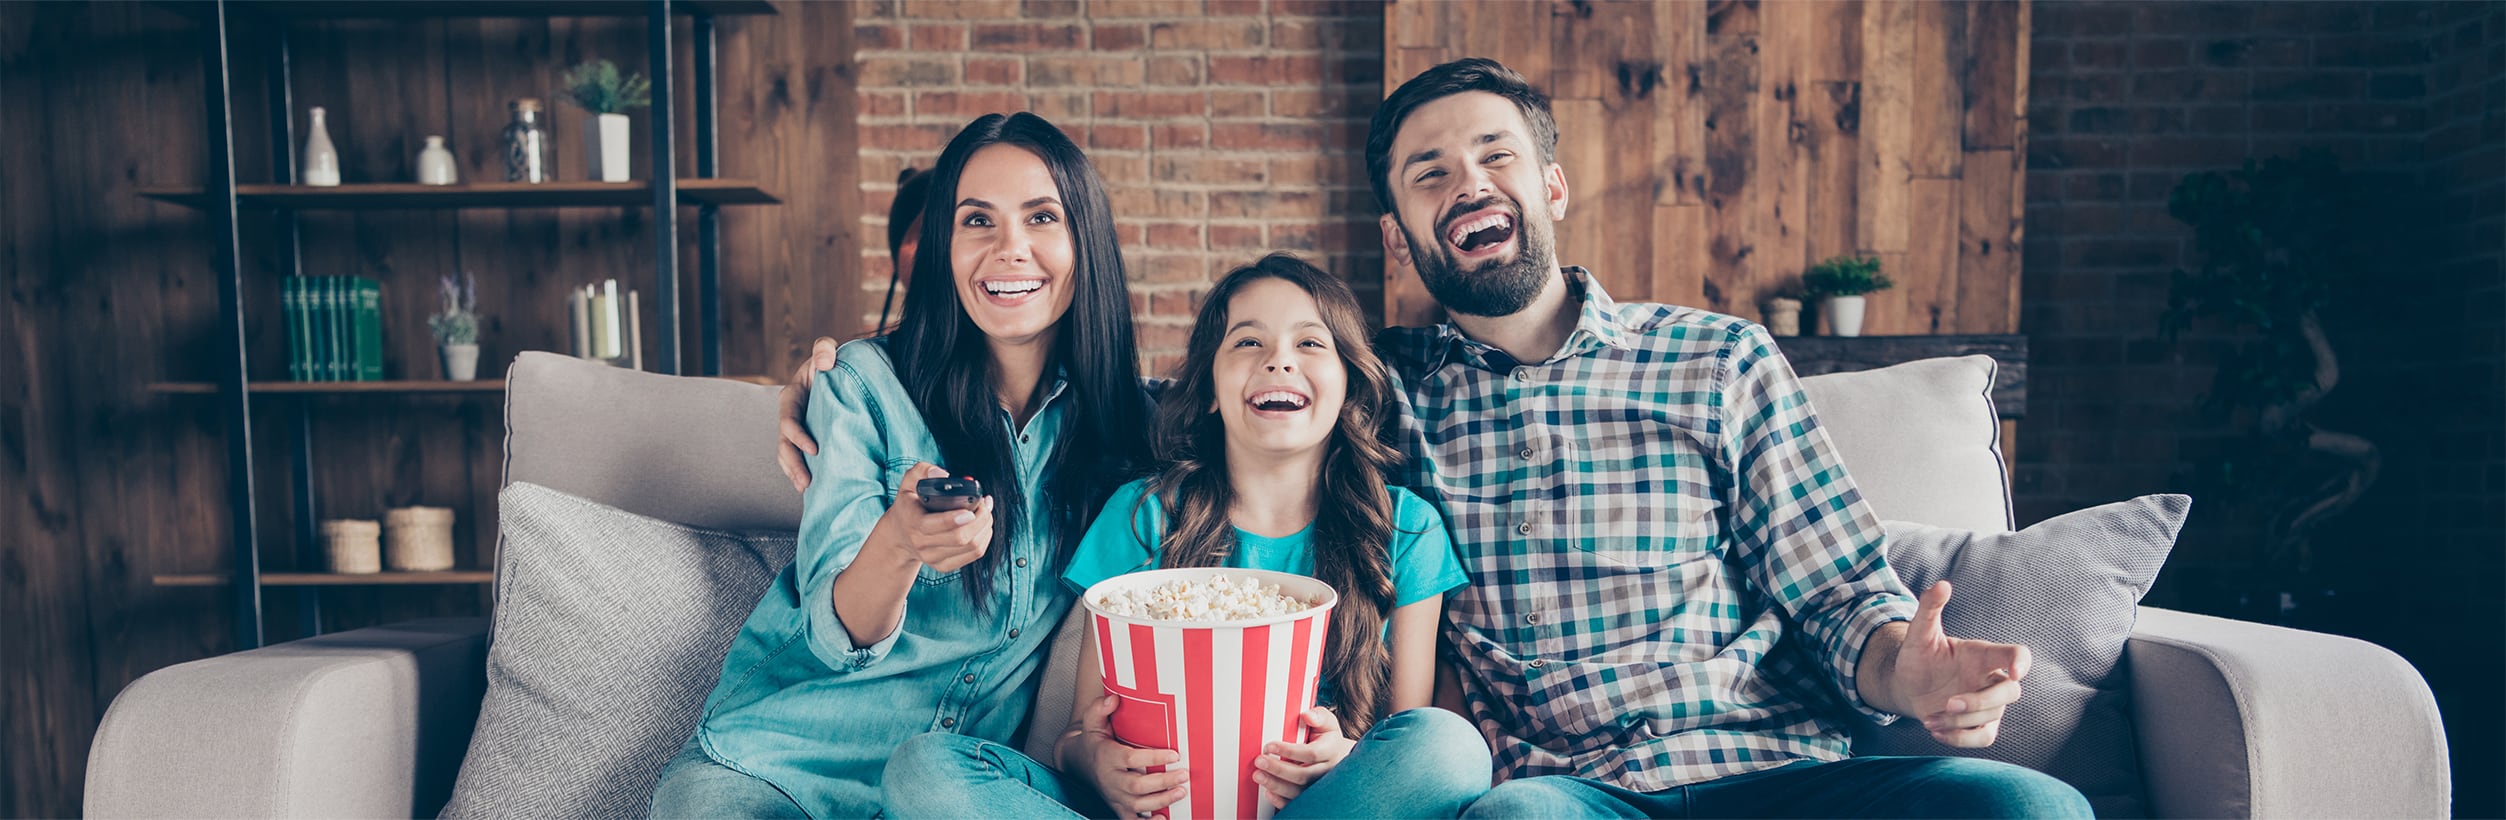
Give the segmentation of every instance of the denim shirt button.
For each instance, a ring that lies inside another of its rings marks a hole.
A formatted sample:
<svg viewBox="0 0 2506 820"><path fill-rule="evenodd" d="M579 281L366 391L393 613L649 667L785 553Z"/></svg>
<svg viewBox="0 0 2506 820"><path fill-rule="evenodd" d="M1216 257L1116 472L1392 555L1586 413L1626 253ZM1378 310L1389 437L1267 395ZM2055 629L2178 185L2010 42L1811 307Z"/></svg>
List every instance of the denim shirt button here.
<svg viewBox="0 0 2506 820"><path fill-rule="evenodd" d="M956 720L952 717L946 717L941 720L941 724L943 728L953 728L956 724Z"/></svg>
<svg viewBox="0 0 2506 820"><path fill-rule="evenodd" d="M1008 631L1008 637L1015 639L1021 634L1021 630L1017 628L1013 628Z"/></svg>
<svg viewBox="0 0 2506 820"><path fill-rule="evenodd" d="M1027 558L1022 557L1015 559L1014 563L1016 567L1023 568L1028 566L1029 562Z"/></svg>
<svg viewBox="0 0 2506 820"><path fill-rule="evenodd" d="M967 684L972 684L976 682L977 676L969 672L962 677L962 681Z"/></svg>

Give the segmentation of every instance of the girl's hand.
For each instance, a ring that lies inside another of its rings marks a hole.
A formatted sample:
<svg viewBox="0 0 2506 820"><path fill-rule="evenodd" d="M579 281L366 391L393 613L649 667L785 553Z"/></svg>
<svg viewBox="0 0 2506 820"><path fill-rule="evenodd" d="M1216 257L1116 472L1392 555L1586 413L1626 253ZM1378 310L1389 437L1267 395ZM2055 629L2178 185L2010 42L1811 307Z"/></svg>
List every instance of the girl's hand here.
<svg viewBox="0 0 2506 820"><path fill-rule="evenodd" d="M1143 817L1182 800L1188 792L1189 773L1184 769L1180 754L1173 750L1135 748L1112 738L1109 721L1119 699L1109 693L1090 706L1083 718L1083 730L1079 737L1088 771L1105 801L1120 818ZM1167 771L1155 773L1146 772L1151 766L1165 766Z"/></svg>
<svg viewBox="0 0 2506 820"><path fill-rule="evenodd" d="M931 512L926 510L914 488L921 479L949 476L945 469L926 463L920 463L906 472L903 484L879 525L890 532L889 544L903 556L943 573L957 570L983 556L993 540L993 499L987 496L968 509Z"/></svg>
<svg viewBox="0 0 2506 820"><path fill-rule="evenodd" d="M1282 808L1344 759L1356 744L1343 733L1334 712L1317 706L1302 713L1301 720L1312 729L1310 742L1296 744L1275 742L1264 744L1262 755L1255 760L1254 781L1265 789L1266 798L1274 810Z"/></svg>

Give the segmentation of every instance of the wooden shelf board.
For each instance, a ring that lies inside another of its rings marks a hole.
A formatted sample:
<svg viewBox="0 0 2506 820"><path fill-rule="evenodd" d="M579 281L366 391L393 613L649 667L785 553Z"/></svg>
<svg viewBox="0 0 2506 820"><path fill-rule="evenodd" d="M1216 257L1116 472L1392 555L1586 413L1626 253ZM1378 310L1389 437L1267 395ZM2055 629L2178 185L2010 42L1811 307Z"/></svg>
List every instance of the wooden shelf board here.
<svg viewBox="0 0 2506 820"><path fill-rule="evenodd" d="M256 381L249 384L252 393L300 395L348 395L448 393L491 393L504 391L506 384L503 380L462 381ZM168 395L212 395L218 392L218 384L210 382L152 382L146 388L152 393ZM717 376L725 380L768 386L782 384L772 377L760 375Z"/></svg>
<svg viewBox="0 0 2506 820"><path fill-rule="evenodd" d="M500 392L505 388L504 380L479 380L464 382L442 381L259 381L250 383L249 390L255 393L292 394L453 393L477 393ZM215 394L220 387L214 382L155 382L148 386L151 392L162 394Z"/></svg>
<svg viewBox="0 0 2506 820"><path fill-rule="evenodd" d="M376 586L399 585L457 585L493 583L493 570L452 570L435 572L384 572L368 574L308 573L265 573L261 575L262 586ZM156 586L180 587L224 586L231 582L231 576L224 573L203 573L199 574L158 574L152 580Z"/></svg>
<svg viewBox="0 0 2506 820"><path fill-rule="evenodd" d="M373 0L310 0L288 1L260 0L235 4L244 12L276 18L308 19L514 17L646 17L648 5L640 0L395 0L386 3ZM719 16L774 15L779 11L767 0L674 0L672 9L678 14L704 13Z"/></svg>
<svg viewBox="0 0 2506 820"><path fill-rule="evenodd" d="M289 210L420 209L606 207L648 207L652 201L652 188L647 182L560 182L538 183L484 182L442 186L407 183L365 183L325 187L261 184L237 185L239 207ZM678 180L678 196L682 205L746 205L779 204L780 200L748 180L712 178ZM202 187L143 187L142 196L192 207L206 207L209 195Z"/></svg>

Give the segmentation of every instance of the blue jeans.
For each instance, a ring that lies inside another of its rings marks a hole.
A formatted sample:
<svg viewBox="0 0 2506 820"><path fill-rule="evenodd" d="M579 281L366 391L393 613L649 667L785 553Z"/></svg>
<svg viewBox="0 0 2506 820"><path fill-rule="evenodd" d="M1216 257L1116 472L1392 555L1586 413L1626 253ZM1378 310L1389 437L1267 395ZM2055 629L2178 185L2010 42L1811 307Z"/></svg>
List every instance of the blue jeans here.
<svg viewBox="0 0 2506 820"><path fill-rule="evenodd" d="M1405 711L1379 721L1342 762L1281 810L1276 817L1453 817L1488 789L1492 762L1483 737L1464 719L1446 710L1426 708ZM901 818L1025 817L1109 816L1110 810L1083 779L1066 777L1006 746L951 733L929 733L909 739L890 759L882 779L888 814Z"/></svg>
<svg viewBox="0 0 2506 820"><path fill-rule="evenodd" d="M728 767L710 758L693 737L663 768L648 807L652 818L744 818L805 820L810 816L779 788L763 780Z"/></svg>
<svg viewBox="0 0 2506 820"><path fill-rule="evenodd" d="M1858 757L1832 762L1801 761L1783 766L1650 793L1639 793L1585 778L1546 776L1510 780L1491 789L1461 816L1476 818L1545 818L1830 817L1883 818L2093 818L2090 805L2076 789L2048 775L2007 763L1958 757Z"/></svg>

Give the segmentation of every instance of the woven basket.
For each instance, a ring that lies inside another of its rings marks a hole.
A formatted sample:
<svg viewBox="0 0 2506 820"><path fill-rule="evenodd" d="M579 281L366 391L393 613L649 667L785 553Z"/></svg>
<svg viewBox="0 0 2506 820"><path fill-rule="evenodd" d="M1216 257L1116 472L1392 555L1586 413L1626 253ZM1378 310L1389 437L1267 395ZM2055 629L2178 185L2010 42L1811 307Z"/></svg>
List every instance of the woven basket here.
<svg viewBox="0 0 2506 820"><path fill-rule="evenodd" d="M382 569L379 541L382 530L380 523L370 520L329 520L321 523L319 529L324 543L328 566L331 572L343 574L369 574L378 572Z"/></svg>
<svg viewBox="0 0 2506 820"><path fill-rule="evenodd" d="M384 519L385 540L385 563L393 571L439 571L451 569L454 564L452 538L453 510L446 508L424 507L405 507L388 510Z"/></svg>

